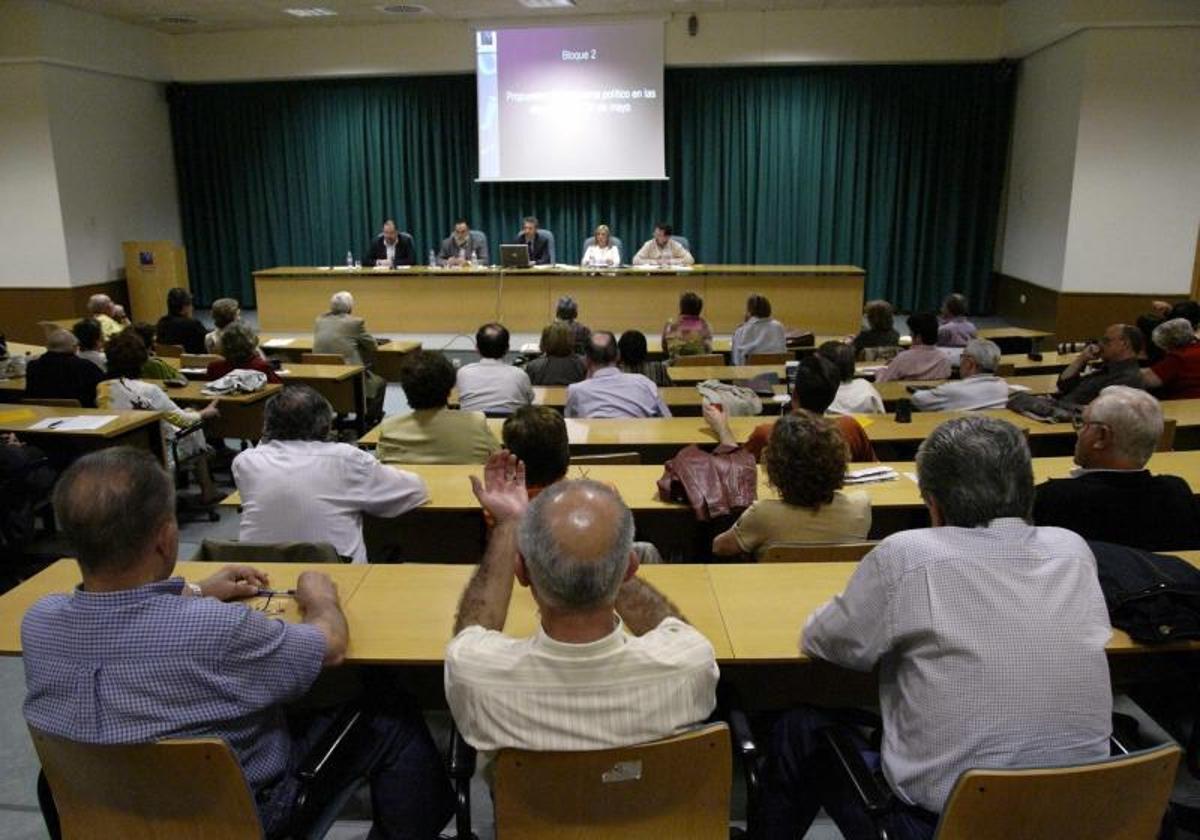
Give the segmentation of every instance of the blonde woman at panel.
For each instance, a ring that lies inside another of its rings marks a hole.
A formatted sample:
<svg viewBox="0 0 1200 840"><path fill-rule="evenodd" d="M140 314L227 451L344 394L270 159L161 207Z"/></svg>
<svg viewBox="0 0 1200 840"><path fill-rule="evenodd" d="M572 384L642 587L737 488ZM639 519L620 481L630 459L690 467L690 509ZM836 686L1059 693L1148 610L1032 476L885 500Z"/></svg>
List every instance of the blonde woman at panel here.
<svg viewBox="0 0 1200 840"><path fill-rule="evenodd" d="M594 231L594 241L586 250L581 261L581 266L595 266L618 267L621 263L620 250L610 241L610 230L607 225L601 224Z"/></svg>

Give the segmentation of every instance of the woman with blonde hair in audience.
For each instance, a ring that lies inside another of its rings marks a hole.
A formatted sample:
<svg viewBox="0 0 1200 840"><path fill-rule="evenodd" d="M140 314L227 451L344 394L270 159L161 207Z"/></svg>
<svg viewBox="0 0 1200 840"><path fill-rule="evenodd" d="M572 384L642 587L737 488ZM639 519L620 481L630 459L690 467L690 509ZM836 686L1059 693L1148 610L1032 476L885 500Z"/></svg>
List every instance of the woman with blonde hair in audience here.
<svg viewBox="0 0 1200 840"><path fill-rule="evenodd" d="M760 499L750 506L731 528L714 538L712 549L717 557L752 553L758 560L770 545L796 543L833 544L866 540L870 530L871 512L869 497L861 491L842 492L848 452L841 434L831 420L801 409L782 417L774 424L763 459L770 483L779 493L779 499ZM705 406L706 413L717 409Z"/></svg>
<svg viewBox="0 0 1200 840"><path fill-rule="evenodd" d="M581 265L591 267L618 267L621 263L621 257L619 248L611 242L611 236L609 227L603 223L596 227L593 237L594 241L586 250L581 261Z"/></svg>
<svg viewBox="0 0 1200 840"><path fill-rule="evenodd" d="M539 346L543 355L531 361L524 367L533 386L563 386L582 381L586 378L587 372L583 359L574 353L573 337L570 327L561 322L555 322L545 327L542 332Z"/></svg>
<svg viewBox="0 0 1200 840"><path fill-rule="evenodd" d="M681 296L679 302L679 314L665 324L662 334L662 349L672 360L681 355L700 355L712 352L712 331L707 321L701 317L703 306L703 299L693 291L686 291Z"/></svg>

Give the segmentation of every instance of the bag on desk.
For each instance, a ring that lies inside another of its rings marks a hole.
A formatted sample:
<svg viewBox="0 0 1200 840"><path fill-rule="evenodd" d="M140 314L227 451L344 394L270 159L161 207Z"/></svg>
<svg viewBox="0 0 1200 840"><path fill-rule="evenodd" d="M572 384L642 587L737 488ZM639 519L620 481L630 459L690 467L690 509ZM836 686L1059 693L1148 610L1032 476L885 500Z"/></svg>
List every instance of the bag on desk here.
<svg viewBox="0 0 1200 840"><path fill-rule="evenodd" d="M710 379L699 383L696 387L705 404L717 404L722 406L727 416L755 416L762 413L762 401L754 390L743 386Z"/></svg>
<svg viewBox="0 0 1200 840"><path fill-rule="evenodd" d="M262 372L245 369L237 369L216 380L209 383L202 389L202 393L209 396L216 396L241 393L252 393L260 390L266 385L267 379L266 375Z"/></svg>
<svg viewBox="0 0 1200 840"><path fill-rule="evenodd" d="M785 333L785 347L789 349L815 346L815 336L811 330L795 329L788 329Z"/></svg>
<svg viewBox="0 0 1200 840"><path fill-rule="evenodd" d="M689 503L698 521L705 522L724 516L741 513L757 499L757 464L753 455L741 447L730 451L709 453L695 445L689 445L664 464L664 472L657 483L660 498L665 501Z"/></svg>

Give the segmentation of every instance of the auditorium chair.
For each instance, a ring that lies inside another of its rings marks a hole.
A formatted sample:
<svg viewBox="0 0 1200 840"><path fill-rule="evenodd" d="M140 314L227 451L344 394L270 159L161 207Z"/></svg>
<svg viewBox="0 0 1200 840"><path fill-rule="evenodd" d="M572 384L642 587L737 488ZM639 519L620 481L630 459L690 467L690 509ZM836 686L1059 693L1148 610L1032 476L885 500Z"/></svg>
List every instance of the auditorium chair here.
<svg viewBox="0 0 1200 840"><path fill-rule="evenodd" d="M684 248L699 262L697 257L690 244L689 240L685 237L678 234L672 234L671 238L679 242L682 247Z"/></svg>
<svg viewBox="0 0 1200 840"><path fill-rule="evenodd" d="M221 361L224 357L214 354L193 354L183 353L180 357L180 369L206 369L211 362Z"/></svg>
<svg viewBox="0 0 1200 840"><path fill-rule="evenodd" d="M294 542L260 543L204 539L190 560L228 564L248 564L274 562L299 563L348 563L351 559L338 555L332 544L324 542Z"/></svg>
<svg viewBox="0 0 1200 840"><path fill-rule="evenodd" d="M710 354L682 355L675 357L671 364L675 366L683 367L702 366L722 366L726 363L723 355L718 353L712 353Z"/></svg>
<svg viewBox="0 0 1200 840"><path fill-rule="evenodd" d="M767 546L758 562L858 562L876 546L877 542L856 542L837 544L809 544L781 543Z"/></svg>
<svg viewBox="0 0 1200 840"><path fill-rule="evenodd" d="M170 344L166 344L155 342L153 348L155 355L165 358L181 358L184 351L183 345Z"/></svg>
<svg viewBox="0 0 1200 840"><path fill-rule="evenodd" d="M300 364L321 365L346 365L345 359L342 355L333 353L302 353L300 359Z"/></svg>
<svg viewBox="0 0 1200 840"><path fill-rule="evenodd" d="M610 245L615 246L619 251L623 261L627 262L632 258L632 254L627 254L620 238L610 234L609 239ZM584 255L588 248L595 244L595 236L589 236L584 240L581 252L581 261L583 253Z"/></svg>

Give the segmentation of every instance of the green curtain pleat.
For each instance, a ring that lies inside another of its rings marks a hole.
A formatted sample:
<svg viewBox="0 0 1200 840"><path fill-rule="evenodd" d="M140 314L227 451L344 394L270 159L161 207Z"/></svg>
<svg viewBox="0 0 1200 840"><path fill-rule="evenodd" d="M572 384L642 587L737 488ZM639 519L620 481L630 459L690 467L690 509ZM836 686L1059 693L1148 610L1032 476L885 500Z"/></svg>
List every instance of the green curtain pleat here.
<svg viewBox="0 0 1200 840"><path fill-rule="evenodd" d="M348 249L359 258L384 218L393 218L414 236L420 261L462 214L488 235L493 247L516 236L522 216L534 215L556 235L559 261L575 261L595 224L608 223L630 252L647 239L656 220L668 220L691 241L699 259L711 263L856 264L867 269L867 296L888 298L903 309L932 308L951 290L964 291L978 309L989 303L993 256L1011 119L1015 77L1009 64L961 65L668 69L665 74L665 146L668 181L477 184L475 77L467 75L173 86L169 95L183 224L193 288L202 305L228 295L254 306L252 271L272 266L342 264Z"/></svg>

